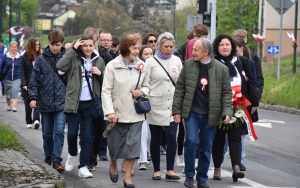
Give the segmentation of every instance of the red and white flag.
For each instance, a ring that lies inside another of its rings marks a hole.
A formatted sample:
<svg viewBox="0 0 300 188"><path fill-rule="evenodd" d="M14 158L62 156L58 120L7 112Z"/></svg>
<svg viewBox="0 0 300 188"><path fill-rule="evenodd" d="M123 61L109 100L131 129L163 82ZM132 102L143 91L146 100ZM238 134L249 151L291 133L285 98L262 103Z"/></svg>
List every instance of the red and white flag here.
<svg viewBox="0 0 300 188"><path fill-rule="evenodd" d="M252 34L253 38L257 41L264 41L264 40L263 36L261 36L258 34Z"/></svg>
<svg viewBox="0 0 300 188"><path fill-rule="evenodd" d="M292 40L293 43L296 43L296 39L293 33L289 33L287 32L288 37Z"/></svg>
<svg viewBox="0 0 300 188"><path fill-rule="evenodd" d="M24 33L22 32L23 28L19 29L17 33L15 30L15 28L18 26L13 26L15 27L11 27L9 30L9 32L13 35L18 35Z"/></svg>

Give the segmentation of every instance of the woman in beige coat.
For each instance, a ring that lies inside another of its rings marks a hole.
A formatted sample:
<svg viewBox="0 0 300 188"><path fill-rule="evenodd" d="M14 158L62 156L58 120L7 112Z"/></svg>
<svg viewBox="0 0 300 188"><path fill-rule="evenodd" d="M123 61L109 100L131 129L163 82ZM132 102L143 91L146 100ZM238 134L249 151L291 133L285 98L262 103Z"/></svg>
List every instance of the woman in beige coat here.
<svg viewBox="0 0 300 188"><path fill-rule="evenodd" d="M157 50L154 57L148 58L146 61L146 73L149 77L150 89L149 98L151 105L152 114L147 114L147 122L149 123L151 134L151 141L150 148L154 169L154 174L152 178L154 180L161 180L160 165L160 147L162 131L165 128L167 144L167 168L166 179L177 180L181 178L173 172L176 150L177 146L176 141L176 136L178 124L173 121L172 114L172 107L173 97L175 90L175 83L179 76L182 66L181 60L177 57L173 55L173 52L175 43L173 35L169 32L165 32L158 37L157 46Z"/></svg>
<svg viewBox="0 0 300 188"><path fill-rule="evenodd" d="M105 119L111 122L118 123L113 128L107 140L108 142L108 147L111 160L110 167L110 177L112 182L116 183L118 180L117 163L117 159L124 159L124 168L126 169L124 183L124 187L135 187L131 180L131 174L134 164L135 159L139 158L140 154L141 130L143 121L145 118L144 114L137 114L134 105L134 101L133 97L137 98L143 95L148 95L149 91L147 78L145 75L144 62L137 58L140 46L140 36L136 34L134 35L127 35L121 40L119 48L121 54L107 64L102 89L102 101ZM140 80L137 89L135 89L136 85L137 85L140 72L141 72Z"/></svg>

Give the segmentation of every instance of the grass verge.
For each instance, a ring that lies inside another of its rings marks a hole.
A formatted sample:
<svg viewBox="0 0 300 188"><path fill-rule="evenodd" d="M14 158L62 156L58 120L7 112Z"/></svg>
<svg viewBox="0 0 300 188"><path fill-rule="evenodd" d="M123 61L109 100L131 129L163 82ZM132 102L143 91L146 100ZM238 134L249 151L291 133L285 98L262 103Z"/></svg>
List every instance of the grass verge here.
<svg viewBox="0 0 300 188"><path fill-rule="evenodd" d="M6 148L9 149L13 149L19 151L21 151L23 148L23 146L21 145L17 136L12 128L6 125L2 122L0 122L0 149Z"/></svg>
<svg viewBox="0 0 300 188"><path fill-rule="evenodd" d="M261 101L264 103L273 105L276 104L285 106L290 107L300 108L300 55L297 56L296 71L295 75L292 72L292 67L293 57L289 57L281 60L280 65L280 78L278 82L277 77L277 61L273 63L272 67L272 62L268 62L263 64L264 84L264 89L262 99Z"/></svg>

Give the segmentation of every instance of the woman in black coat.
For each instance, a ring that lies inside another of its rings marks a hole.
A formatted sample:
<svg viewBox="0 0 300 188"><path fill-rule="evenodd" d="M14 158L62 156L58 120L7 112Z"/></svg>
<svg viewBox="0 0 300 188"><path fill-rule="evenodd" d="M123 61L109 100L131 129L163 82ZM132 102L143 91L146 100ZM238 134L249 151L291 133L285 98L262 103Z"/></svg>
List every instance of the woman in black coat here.
<svg viewBox="0 0 300 188"><path fill-rule="evenodd" d="M26 51L22 57L20 68L21 86L23 91L22 91L24 99L25 108L26 120L27 128L31 128L33 127L38 130L40 123L40 115L37 109L33 109L33 119L32 116L32 110L29 104L30 102L28 96L28 87L32 70L35 63L36 59L40 54L41 56L41 46L40 41L34 38L32 38L28 40L28 41L25 48Z"/></svg>
<svg viewBox="0 0 300 188"><path fill-rule="evenodd" d="M255 85L254 80L251 73L249 61L244 61L244 59L240 57L236 56L236 45L231 37L228 35L221 34L214 40L213 45L215 57L218 60L228 67L229 71L231 85L232 89L235 85L237 87L241 86L241 94L245 96L252 104L252 111L249 113L256 113L259 102ZM224 157L223 153L225 141L226 133L228 136L228 141L229 147L232 166L234 170L232 176L234 182L238 182L238 178L244 178L244 173L240 171L239 165L241 161L241 136L245 125L242 121L238 119L236 123L229 127L224 127L225 125L221 126L216 132L215 138L213 142L212 151L212 155L215 169L213 179L216 180L221 180L221 165L223 161Z"/></svg>

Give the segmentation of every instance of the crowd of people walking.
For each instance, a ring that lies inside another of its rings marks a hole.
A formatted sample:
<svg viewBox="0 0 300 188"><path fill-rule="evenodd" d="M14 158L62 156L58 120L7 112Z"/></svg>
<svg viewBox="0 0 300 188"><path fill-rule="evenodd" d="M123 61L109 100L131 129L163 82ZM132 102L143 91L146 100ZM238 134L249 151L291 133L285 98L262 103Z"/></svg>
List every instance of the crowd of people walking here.
<svg viewBox="0 0 300 188"><path fill-rule="evenodd" d="M263 78L260 61L256 54L247 47L247 32L242 29L237 30L233 37L222 33L213 41L207 40L208 28L202 24L195 26L187 35L187 40L176 50L174 37L169 31L160 34L148 33L143 36L138 33L125 35L120 39L101 29L88 27L80 38L70 43L64 44L64 32L59 29L53 29L48 35L48 44L43 50L39 39L32 38L27 41L24 54L18 53L18 42L11 42L6 49L0 39L0 76L3 81L1 94L5 96L8 111L17 112L17 106L20 90L24 99L26 127L38 129L41 125L45 162L60 172L74 170L76 160L79 160L78 177L91 178L98 160L111 160L107 171L112 182L117 183L119 179L118 160L122 160L121 167L125 172L124 187L135 187L132 178L134 164L137 162L139 170L146 170L151 161L154 169L152 179L156 181L161 180L161 170L166 170L165 180L179 180L180 176L174 172L174 165L184 167L185 178L184 187L194 187L194 177L198 188L208 188L208 171L212 156L214 168L213 180L222 180L221 169L225 154L229 147L232 169L232 182L245 177L246 168L244 162L245 148L244 139L249 130L246 123L235 115L238 107L234 104L241 96L248 105L244 109L254 123L257 119L257 111L263 90ZM152 109L142 112L135 109L141 97L147 98ZM65 128L67 132L68 154L67 160L61 158L64 142ZM161 154L166 154L166 169L160 169ZM107 138L102 135L109 124L113 126Z"/></svg>

